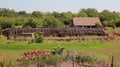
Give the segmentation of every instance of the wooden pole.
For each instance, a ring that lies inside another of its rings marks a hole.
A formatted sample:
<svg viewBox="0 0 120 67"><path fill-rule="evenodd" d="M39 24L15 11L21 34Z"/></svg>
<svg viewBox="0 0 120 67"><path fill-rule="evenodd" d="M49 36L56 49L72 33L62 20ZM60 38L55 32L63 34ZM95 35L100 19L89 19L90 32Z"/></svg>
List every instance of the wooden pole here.
<svg viewBox="0 0 120 67"><path fill-rule="evenodd" d="M1 66L2 67L4 67L2 62L0 62Z"/></svg>
<svg viewBox="0 0 120 67"><path fill-rule="evenodd" d="M72 62L73 67L74 67L74 56L72 54L72 58L73 64Z"/></svg>
<svg viewBox="0 0 120 67"><path fill-rule="evenodd" d="M114 56L112 56L111 65L111 67L114 67L114 64L113 66L114 62Z"/></svg>
<svg viewBox="0 0 120 67"><path fill-rule="evenodd" d="M40 58L38 54L37 60L38 58L38 62L37 67L40 67Z"/></svg>

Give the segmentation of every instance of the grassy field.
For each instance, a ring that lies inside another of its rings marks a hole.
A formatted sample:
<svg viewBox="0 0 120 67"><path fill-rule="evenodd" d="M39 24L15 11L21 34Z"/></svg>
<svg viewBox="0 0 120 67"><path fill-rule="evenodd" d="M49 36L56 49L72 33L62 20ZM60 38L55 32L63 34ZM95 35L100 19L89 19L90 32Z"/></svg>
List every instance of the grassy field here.
<svg viewBox="0 0 120 67"><path fill-rule="evenodd" d="M23 43L19 42L10 42L2 44L0 44L0 51L3 51L12 52L10 51L15 52L22 52L30 50L51 50L55 47L59 45L64 46L65 49L68 50L76 50L74 51L79 50L93 50L107 47L113 45L113 43L101 41L99 42L100 41L93 42L89 42L85 41L87 42L60 42L62 43L58 42L46 43L29 43L21 42Z"/></svg>
<svg viewBox="0 0 120 67"><path fill-rule="evenodd" d="M119 44L120 42L109 41L105 42L107 41L96 41L92 42L94 41L89 42L85 41L81 42L75 41L77 42L58 42L42 43L33 43L21 42L17 42L11 41L5 42L3 41L5 40L1 41L0 46L0 60L6 59L6 60L11 58L14 59L19 58L23 53L24 52L34 50L51 50L55 47L59 45L63 46L66 49L64 50L77 51L81 51L88 52L92 54L97 55L100 57L105 56L109 57L110 60L111 58L111 56L115 56L115 67L120 67L120 48L119 50L120 46Z"/></svg>

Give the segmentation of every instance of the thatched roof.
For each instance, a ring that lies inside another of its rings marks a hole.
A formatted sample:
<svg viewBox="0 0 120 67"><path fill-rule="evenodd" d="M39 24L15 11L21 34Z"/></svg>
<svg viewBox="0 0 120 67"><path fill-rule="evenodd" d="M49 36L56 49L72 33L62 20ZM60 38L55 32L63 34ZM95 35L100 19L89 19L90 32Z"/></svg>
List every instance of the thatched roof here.
<svg viewBox="0 0 120 67"><path fill-rule="evenodd" d="M95 26L97 22L98 23L101 24L101 22L99 18L97 17L76 17L74 18L73 19L73 25L76 26Z"/></svg>

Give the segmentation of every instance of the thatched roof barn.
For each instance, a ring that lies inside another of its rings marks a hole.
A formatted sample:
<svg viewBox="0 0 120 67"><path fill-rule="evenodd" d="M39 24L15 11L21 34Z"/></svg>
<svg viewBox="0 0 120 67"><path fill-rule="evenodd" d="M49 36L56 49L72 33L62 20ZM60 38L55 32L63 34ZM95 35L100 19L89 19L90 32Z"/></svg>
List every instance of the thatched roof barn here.
<svg viewBox="0 0 120 67"><path fill-rule="evenodd" d="M77 27L96 27L96 24L100 24L101 26L101 22L99 18L97 17L77 17L73 18L73 21L72 26Z"/></svg>

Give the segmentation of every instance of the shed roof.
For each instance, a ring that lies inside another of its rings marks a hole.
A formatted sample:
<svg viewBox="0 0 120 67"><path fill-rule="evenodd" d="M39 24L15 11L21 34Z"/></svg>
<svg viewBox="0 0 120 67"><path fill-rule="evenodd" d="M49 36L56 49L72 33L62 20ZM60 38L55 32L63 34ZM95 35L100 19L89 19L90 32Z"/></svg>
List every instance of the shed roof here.
<svg viewBox="0 0 120 67"><path fill-rule="evenodd" d="M73 25L76 26L95 26L97 24L95 23L100 23L101 25L101 22L99 18L97 17L77 17L73 18Z"/></svg>

